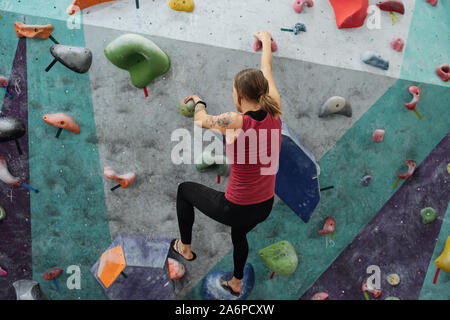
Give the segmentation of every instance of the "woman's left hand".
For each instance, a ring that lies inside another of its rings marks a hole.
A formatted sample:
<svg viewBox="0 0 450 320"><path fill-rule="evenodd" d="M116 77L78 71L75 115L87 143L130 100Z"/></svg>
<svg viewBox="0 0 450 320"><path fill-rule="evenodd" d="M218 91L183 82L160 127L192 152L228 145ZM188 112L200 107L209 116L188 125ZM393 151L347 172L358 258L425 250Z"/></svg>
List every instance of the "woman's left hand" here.
<svg viewBox="0 0 450 320"><path fill-rule="evenodd" d="M194 104L195 104L199 101L201 101L200 97L197 95L191 95L189 96L184 99L184 101L185 105L188 101L193 100Z"/></svg>

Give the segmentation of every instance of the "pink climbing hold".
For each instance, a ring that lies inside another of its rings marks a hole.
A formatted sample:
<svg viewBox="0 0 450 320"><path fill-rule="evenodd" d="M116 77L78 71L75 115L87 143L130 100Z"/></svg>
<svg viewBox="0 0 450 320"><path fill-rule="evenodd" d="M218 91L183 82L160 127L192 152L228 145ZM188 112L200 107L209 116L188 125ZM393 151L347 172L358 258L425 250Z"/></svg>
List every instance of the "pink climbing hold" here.
<svg viewBox="0 0 450 320"><path fill-rule="evenodd" d="M378 130L375 130L372 136L372 140L375 142L382 142L384 137L385 131L380 129L376 129Z"/></svg>
<svg viewBox="0 0 450 320"><path fill-rule="evenodd" d="M8 79L4 77L0 77L0 87L7 87L8 85Z"/></svg>
<svg viewBox="0 0 450 320"><path fill-rule="evenodd" d="M381 1L376 4L380 9L380 10L392 12L397 12L401 14L404 14L405 10L404 6L401 0L391 0L387 1Z"/></svg>
<svg viewBox="0 0 450 320"><path fill-rule="evenodd" d="M425 1L429 3L433 6L436 6L438 2L438 0L427 0Z"/></svg>
<svg viewBox="0 0 450 320"><path fill-rule="evenodd" d="M406 179L411 176L414 172L417 166L417 162L413 160L406 160L406 164L408 167L408 172L406 173L400 173L398 174L398 178L402 179Z"/></svg>
<svg viewBox="0 0 450 320"><path fill-rule="evenodd" d="M362 289L363 293L367 291L368 292L372 293L375 299L379 298L382 295L382 291L371 288L367 285L367 279L363 282L362 287Z"/></svg>
<svg viewBox="0 0 450 320"><path fill-rule="evenodd" d="M408 90L413 96L412 101L404 105L410 110L415 110L416 106L419 101L421 92L420 93L420 89L416 86L410 86L408 89Z"/></svg>
<svg viewBox="0 0 450 320"><path fill-rule="evenodd" d="M22 180L19 178L12 176L8 170L6 158L2 156L0 156L0 180L11 186L16 187L20 187L22 184Z"/></svg>
<svg viewBox="0 0 450 320"><path fill-rule="evenodd" d="M328 297L329 296L328 293L322 292L318 293L317 293L309 300L326 300Z"/></svg>
<svg viewBox="0 0 450 320"><path fill-rule="evenodd" d="M437 75L444 81L450 81L450 66L447 64L443 64L437 68L436 71Z"/></svg>
<svg viewBox="0 0 450 320"><path fill-rule="evenodd" d="M262 48L262 42L257 39L255 39L255 41L253 45L253 50L256 51L256 52L261 50ZM278 49L276 42L272 39L271 46L271 50L272 52L276 52Z"/></svg>
<svg viewBox="0 0 450 320"><path fill-rule="evenodd" d="M296 13L301 13L305 4L309 7L313 7L314 5L314 4L313 0L295 0L293 4L293 8Z"/></svg>
<svg viewBox="0 0 450 320"><path fill-rule="evenodd" d="M354 28L363 26L365 20L367 16L369 4L368 0L329 0L334 10L337 27L340 29L345 28Z"/></svg>
<svg viewBox="0 0 450 320"><path fill-rule="evenodd" d="M402 52L404 48L404 40L402 38L396 37L398 38L393 38L393 40L391 42L391 46L395 51Z"/></svg>
<svg viewBox="0 0 450 320"><path fill-rule="evenodd" d="M327 218L325 223L323 229L318 231L318 234L322 236L322 235L329 234L334 232L336 223L333 217L329 216Z"/></svg>
<svg viewBox="0 0 450 320"><path fill-rule="evenodd" d="M0 277L8 275L7 274L7 272L0 267Z"/></svg>

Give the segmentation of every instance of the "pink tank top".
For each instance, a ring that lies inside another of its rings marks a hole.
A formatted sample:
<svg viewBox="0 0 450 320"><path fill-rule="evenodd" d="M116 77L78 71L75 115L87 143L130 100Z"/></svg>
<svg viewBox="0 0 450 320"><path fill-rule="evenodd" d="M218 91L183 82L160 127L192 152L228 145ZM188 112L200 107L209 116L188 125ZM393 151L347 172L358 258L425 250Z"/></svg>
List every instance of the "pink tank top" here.
<svg viewBox="0 0 450 320"><path fill-rule="evenodd" d="M281 129L282 123L280 118L274 119L268 112L263 121L258 121L247 115L243 114L243 125L242 130L237 139L232 143L226 145L226 153L231 165L230 175L225 195L226 199L235 204L242 205L248 205L263 202L273 197L275 192L275 181L278 168L279 157L281 145Z"/></svg>

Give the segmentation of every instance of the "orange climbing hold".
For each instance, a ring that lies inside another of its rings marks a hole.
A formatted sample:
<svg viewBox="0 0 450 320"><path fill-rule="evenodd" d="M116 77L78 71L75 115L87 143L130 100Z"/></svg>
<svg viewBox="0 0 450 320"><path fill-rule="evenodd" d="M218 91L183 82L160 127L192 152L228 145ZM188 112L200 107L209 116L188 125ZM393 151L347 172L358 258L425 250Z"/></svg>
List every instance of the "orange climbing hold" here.
<svg viewBox="0 0 450 320"><path fill-rule="evenodd" d="M185 273L185 269L183 264L176 260L171 258L168 258L168 266L170 279L175 280L175 279L179 279L183 277Z"/></svg>
<svg viewBox="0 0 450 320"><path fill-rule="evenodd" d="M70 6L69 6L67 11L69 15L72 15L86 8L103 3L112 1L116 1L114 0L74 0Z"/></svg>
<svg viewBox="0 0 450 320"><path fill-rule="evenodd" d="M33 38L48 39L50 36L53 30L53 26L51 24L45 25L27 25L21 22L16 21L15 24L15 31L18 37L21 38L25 37L29 38Z"/></svg>
<svg viewBox="0 0 450 320"><path fill-rule="evenodd" d="M438 274L441 269L445 271L450 273L450 236L446 239L446 244L444 250L440 256L435 260L435 265L438 267L433 283L436 284Z"/></svg>
<svg viewBox="0 0 450 320"><path fill-rule="evenodd" d="M368 10L369 5L368 0L329 0L332 6L335 14L337 27L340 29L345 28L352 28L361 27L364 23L367 16Z"/></svg>
<svg viewBox="0 0 450 320"><path fill-rule="evenodd" d="M103 253L100 259L98 271L97 275L105 287L105 288L109 288L111 285L126 267L126 263L122 246L119 245Z"/></svg>
<svg viewBox="0 0 450 320"><path fill-rule="evenodd" d="M71 116L68 115L63 113L57 113L53 114L46 114L43 116L43 120L47 123L53 126L68 130L74 133L74 134L78 134L80 133L80 129L78 125Z"/></svg>

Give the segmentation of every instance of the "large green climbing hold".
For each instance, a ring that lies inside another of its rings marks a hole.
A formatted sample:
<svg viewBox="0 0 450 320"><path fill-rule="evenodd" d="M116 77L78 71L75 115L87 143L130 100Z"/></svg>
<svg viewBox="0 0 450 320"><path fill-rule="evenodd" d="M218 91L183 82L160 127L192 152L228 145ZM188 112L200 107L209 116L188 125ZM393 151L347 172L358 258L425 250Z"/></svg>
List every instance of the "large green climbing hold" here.
<svg viewBox="0 0 450 320"><path fill-rule="evenodd" d="M428 208L424 208L420 213L422 217L422 223L424 224L428 224L432 222L436 219L437 215L436 211L433 208L429 207Z"/></svg>
<svg viewBox="0 0 450 320"><path fill-rule="evenodd" d="M229 172L229 166L226 162L226 155L217 155L212 151L204 151L201 155L201 159L196 160L196 169L200 172L205 172L214 171L220 176L228 176Z"/></svg>
<svg viewBox="0 0 450 320"><path fill-rule="evenodd" d="M296 252L294 248L290 242L286 241L281 241L264 248L259 251L259 255L265 265L274 272L278 274L283 276L287 276L291 274L296 270L298 263L298 257Z"/></svg>
<svg viewBox="0 0 450 320"><path fill-rule="evenodd" d="M142 36L134 34L125 34L116 39L106 46L104 50L106 56L113 64L122 69L127 70L130 74L132 84L138 88L144 88L155 78L164 74L170 69L170 57L154 43L150 40Z"/></svg>

